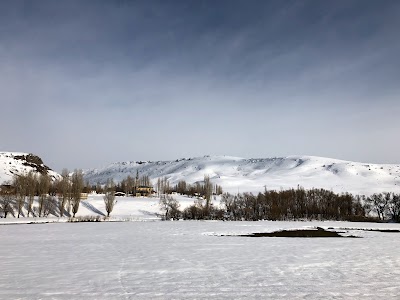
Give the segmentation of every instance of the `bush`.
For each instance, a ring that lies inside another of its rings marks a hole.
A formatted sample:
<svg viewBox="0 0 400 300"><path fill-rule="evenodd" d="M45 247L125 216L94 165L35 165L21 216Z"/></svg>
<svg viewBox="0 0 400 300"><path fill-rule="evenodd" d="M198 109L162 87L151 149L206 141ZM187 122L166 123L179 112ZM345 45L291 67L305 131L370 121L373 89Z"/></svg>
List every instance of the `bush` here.
<svg viewBox="0 0 400 300"><path fill-rule="evenodd" d="M78 217L70 217L68 220L68 222L100 222L105 220L105 218L102 219L101 216L80 216Z"/></svg>

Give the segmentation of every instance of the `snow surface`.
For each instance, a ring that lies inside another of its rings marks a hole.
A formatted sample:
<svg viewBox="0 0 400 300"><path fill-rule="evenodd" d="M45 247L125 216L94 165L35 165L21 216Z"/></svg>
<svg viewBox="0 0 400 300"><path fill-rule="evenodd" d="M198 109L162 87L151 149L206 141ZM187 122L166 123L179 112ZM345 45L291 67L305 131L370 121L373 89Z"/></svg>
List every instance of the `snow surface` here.
<svg viewBox="0 0 400 300"><path fill-rule="evenodd" d="M160 207L159 203L160 199L155 197L116 197L116 203L110 217L110 221L130 221L137 220L141 221L156 220L161 220L160 215L164 214ZM89 194L87 200L81 200L79 208L76 217L95 216L103 217L107 215L103 198L105 194ZM57 216L51 215L45 218L33 217L26 218L27 212L26 208L22 209L22 218L13 217L10 213L7 218L0 218L0 224L23 223L29 223L66 222L68 217L60 218ZM203 201L197 198L193 198L177 194L178 195L172 195L173 198L179 201L181 211L182 210L191 205L196 201ZM219 206L221 197L219 196L212 196L211 203L215 206ZM33 203L34 211L38 206L38 200L36 197Z"/></svg>
<svg viewBox="0 0 400 300"><path fill-rule="evenodd" d="M167 177L173 185L182 179L190 183L203 181L205 175L209 175L213 183L222 186L224 190L232 193L243 192L252 192L257 193L264 190L264 188L277 190L291 188L295 188L299 185L305 188L324 188L339 193L349 192L355 194L369 195L374 193L389 192L400 193L400 165L392 164L372 164L346 161L328 158L309 156L291 156L279 158L255 159L248 159L226 156L206 156L196 158L180 159L173 161L141 162L123 162L115 163L103 168L87 170L85 172L85 178L95 185L97 182L104 183L111 178L118 183L129 175L134 177L137 171L142 175L148 175L154 182L161 177Z"/></svg>
<svg viewBox="0 0 400 300"><path fill-rule="evenodd" d="M400 233L355 232L364 238L270 238L222 237L221 234L232 233L240 234L294 228L307 228L315 226L345 228L400 228L398 224L377 224L334 222L215 222L193 221L167 222L143 222L66 223L37 225L14 225L0 226L0 299L398 299L400 292L398 281L400 274Z"/></svg>

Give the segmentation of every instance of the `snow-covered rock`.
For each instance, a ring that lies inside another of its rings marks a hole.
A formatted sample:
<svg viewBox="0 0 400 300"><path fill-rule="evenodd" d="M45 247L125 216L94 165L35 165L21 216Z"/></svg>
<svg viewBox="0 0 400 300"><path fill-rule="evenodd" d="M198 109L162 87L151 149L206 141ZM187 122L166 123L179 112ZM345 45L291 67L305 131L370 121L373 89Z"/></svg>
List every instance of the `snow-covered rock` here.
<svg viewBox="0 0 400 300"><path fill-rule="evenodd" d="M26 174L30 171L37 173L43 174L48 173L52 178L57 178L59 175L44 164L41 158L33 154L28 153L16 152L0 152L0 184L12 181L14 175Z"/></svg>

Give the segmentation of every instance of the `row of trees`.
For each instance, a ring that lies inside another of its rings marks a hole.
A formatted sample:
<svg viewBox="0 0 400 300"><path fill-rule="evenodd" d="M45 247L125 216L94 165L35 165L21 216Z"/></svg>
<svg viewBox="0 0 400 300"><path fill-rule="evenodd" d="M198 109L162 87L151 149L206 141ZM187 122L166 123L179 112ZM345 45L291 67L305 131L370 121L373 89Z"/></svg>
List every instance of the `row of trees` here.
<svg viewBox="0 0 400 300"><path fill-rule="evenodd" d="M267 191L255 195L251 193L245 193L234 195L227 193L222 195L220 206L216 207L206 201L196 200L194 204L181 211L179 203L170 196L160 200L161 207L165 213L165 218L204 219L245 220L251 221L262 220L340 220L357 221L374 220L370 213L372 212L378 216L379 221L391 220L396 222L400 222L400 195L388 193L375 194L369 197L354 196L348 193L339 195L327 190L321 189L314 189L308 190L298 187L297 189L293 189L278 191Z"/></svg>
<svg viewBox="0 0 400 300"><path fill-rule="evenodd" d="M66 215L75 217L75 215L78 211L81 198L81 194L84 190L84 186L83 174L81 170L75 170L71 176L66 169L62 171L61 178L53 180L48 174L37 174L32 171L26 174L15 176L10 184L8 189L2 191L0 198L0 210L5 218L9 213L18 216L16 217L24 216L24 207L26 212L27 217L32 216L45 217L51 214L62 217ZM37 206L33 207L35 197L37 200Z"/></svg>
<svg viewBox="0 0 400 300"><path fill-rule="evenodd" d="M385 192L386 193L377 193L363 199L365 203L365 206L368 211L372 211L378 216L379 220L383 221L387 220L391 220L395 222L400 222L400 194L397 194Z"/></svg>
<svg viewBox="0 0 400 300"><path fill-rule="evenodd" d="M180 181L173 187L170 186L169 181L165 178L159 178L157 182L157 191L160 198L160 203L161 207L165 212L165 218L176 218L179 214L179 203L171 197L166 195L176 192L183 195L194 196L198 196L205 200L204 206L203 210L205 215L209 215L211 207L211 199L212 195L222 195L222 187L218 185L214 185L211 181L209 176L205 174L203 183L197 182L192 185L186 183L186 181ZM198 203L202 202L199 198Z"/></svg>
<svg viewBox="0 0 400 300"><path fill-rule="evenodd" d="M127 195L131 194L135 195L137 192L138 187L144 186L147 187L151 187L152 183L149 176L146 175L140 176L138 170L135 177L133 177L129 175L120 182L115 184L114 182L114 188L116 192L123 192ZM105 187L106 186L99 183L96 184L89 187L89 191L94 191L98 194L102 194L106 192Z"/></svg>
<svg viewBox="0 0 400 300"><path fill-rule="evenodd" d="M245 193L234 195L226 193L221 196L221 204L218 208L211 204L211 195L222 194L222 187L213 184L208 176L204 176L204 181L191 184L181 181L173 187L166 178L159 178L156 185L156 189L160 199L160 204L165 213L165 218L208 219L246 220L294 220L307 219L330 220L362 220L374 215L381 221L389 221L400 222L400 194L384 193L374 194L368 197L348 194L338 194L322 189L314 189L306 190L301 188L276 191L272 190L257 194ZM64 169L60 178L53 179L46 175L42 175L31 172L24 175L14 176L9 189L0 193L0 211L5 218L9 213L17 217L24 216L32 216L45 217L51 214L57 216L75 216L80 206L82 192L88 191L88 185L84 183L82 170L75 170L71 175L68 170ZM127 193L134 192L137 187L152 184L147 176L139 177L138 172L136 178L127 177L118 186L109 180L103 187L105 209L108 217L116 204L115 191L123 187ZM171 197L166 195L175 192L191 196L200 196L194 204L181 211L179 203ZM35 198L38 204L33 206Z"/></svg>
<svg viewBox="0 0 400 300"><path fill-rule="evenodd" d="M115 186L115 190L120 192L124 192L126 195L131 194L136 195L138 187L144 186L147 187L151 187L152 185L150 178L146 175L139 176L139 172L137 170L136 174L135 178L134 178L129 175L118 184Z"/></svg>
<svg viewBox="0 0 400 300"><path fill-rule="evenodd" d="M184 195L193 196L202 196L206 198L210 198L212 194L219 195L223 193L222 187L215 184L211 184L210 178L205 175L203 183L197 182L193 184L188 184L185 180L180 181L175 185L171 185L168 179L165 177L158 178L154 188L158 196L170 194L174 192ZM120 182L115 185L115 190L118 192L123 192L128 195L129 194L135 195L138 187L143 186L148 187L152 187L152 183L148 175L139 176L138 171L135 178L134 178L129 175ZM103 187L98 183L97 186L92 188L99 193L103 193L104 191Z"/></svg>
<svg viewBox="0 0 400 300"><path fill-rule="evenodd" d="M302 220L306 219L313 220L353 220L365 217L365 210L359 199L349 194L345 194L339 195L327 190L319 189L304 190L303 188L292 189L279 191L266 191L257 195L247 193L235 195L225 194L221 200L226 213L226 217L231 220L261 220L265 219L272 220Z"/></svg>
<svg viewBox="0 0 400 300"><path fill-rule="evenodd" d="M213 195L222 195L223 191L221 186L216 184L212 184L210 179L208 175L204 175L204 182L196 182L193 184L189 184L183 180L179 181L176 185L170 185L169 181L166 177L158 178L156 186L156 190L158 195L165 194L170 194L174 192L184 195L191 196L202 196L205 198L209 198Z"/></svg>

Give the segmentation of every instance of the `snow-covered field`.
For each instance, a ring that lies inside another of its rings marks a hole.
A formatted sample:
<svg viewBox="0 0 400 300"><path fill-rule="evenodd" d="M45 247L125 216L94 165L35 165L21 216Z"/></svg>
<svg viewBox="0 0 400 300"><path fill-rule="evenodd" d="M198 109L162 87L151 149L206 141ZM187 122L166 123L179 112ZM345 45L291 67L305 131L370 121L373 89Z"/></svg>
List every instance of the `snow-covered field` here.
<svg viewBox="0 0 400 300"><path fill-rule="evenodd" d="M174 222L149 221L141 222L64 223L33 225L0 225L0 299L399 299L400 291L400 233L356 231L351 233L364 238L270 238L224 237L219 235L270 231L286 228L306 228L313 226L344 228L400 228L399 224L378 224L331 222L227 222L181 221Z"/></svg>
<svg viewBox="0 0 400 300"><path fill-rule="evenodd" d="M160 199L156 197L116 197L116 203L110 217L110 221L131 221L135 220L144 221L161 219L160 215L164 214L159 204ZM81 200L79 209L76 215L78 217L93 217L98 216L103 217L107 215L103 198L105 194L90 194L86 200ZM0 224L23 223L64 222L68 221L68 217L59 218L58 216L52 215L40 218L36 217L25 217L17 218L9 214L7 218L0 218ZM181 195L172 195L173 198L179 201L181 210L193 204L199 199ZM220 196L213 196L211 203L216 206L220 206ZM36 198L33 204L34 209L39 206ZM27 211L25 207L23 210L23 216L27 216Z"/></svg>

